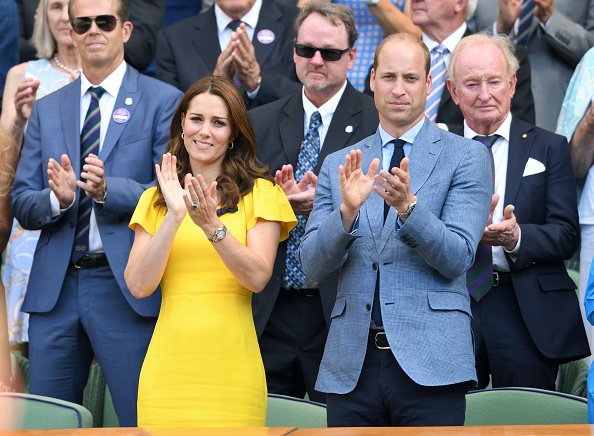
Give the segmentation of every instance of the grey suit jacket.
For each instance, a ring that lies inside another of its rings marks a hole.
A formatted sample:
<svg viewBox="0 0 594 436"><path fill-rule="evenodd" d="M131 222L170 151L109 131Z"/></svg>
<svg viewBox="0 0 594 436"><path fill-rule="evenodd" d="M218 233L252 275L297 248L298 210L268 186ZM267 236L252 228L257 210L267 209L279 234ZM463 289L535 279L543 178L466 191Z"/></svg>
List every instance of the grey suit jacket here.
<svg viewBox="0 0 594 436"><path fill-rule="evenodd" d="M257 157L268 166L272 175L285 164L292 164L295 169L304 134L304 112L301 92L252 110L249 113L257 140ZM331 153L357 142L373 133L378 123L377 111L372 98L355 90L348 82L330 124L314 172L318 173L324 158ZM252 301L256 330L259 337L268 322L278 295L285 270L286 254L286 242L282 242L278 248L272 278L262 293L254 294ZM336 274L320 283L324 313L328 324L336 293Z"/></svg>
<svg viewBox="0 0 594 436"><path fill-rule="evenodd" d="M437 386L465 382L476 382L469 296L465 281L465 273L471 265L488 216L492 187L490 161L486 148L477 142L465 139L439 129L426 120L410 152L411 189L418 199L417 206L407 221L399 229L395 210L391 207L384 225L383 218L384 200L374 192L361 208L356 232L347 233L343 230L339 208L341 201L338 166L344 162L344 157L351 149L361 149L363 154L362 166L366 170L373 158L382 158L379 132L348 148L332 154L324 161L319 177L314 205L300 249L300 257L305 273L314 280L320 280L336 270L340 269L337 296L331 316L331 325L316 385L317 390L329 393L348 393L356 386L362 367L366 351L375 286L379 268L380 302L385 331L394 356L411 379L423 386Z"/></svg>
<svg viewBox="0 0 594 436"><path fill-rule="evenodd" d="M537 125L550 131L555 131L562 102L570 80L575 68L582 57L594 44L594 0L555 0L554 5L555 9L548 23L548 30L544 32L537 20L533 20L533 30L527 46L530 60L532 75L532 89L535 105ZM469 26L477 30L485 30L490 31L499 14L498 0L479 0L475 15L469 22Z"/></svg>

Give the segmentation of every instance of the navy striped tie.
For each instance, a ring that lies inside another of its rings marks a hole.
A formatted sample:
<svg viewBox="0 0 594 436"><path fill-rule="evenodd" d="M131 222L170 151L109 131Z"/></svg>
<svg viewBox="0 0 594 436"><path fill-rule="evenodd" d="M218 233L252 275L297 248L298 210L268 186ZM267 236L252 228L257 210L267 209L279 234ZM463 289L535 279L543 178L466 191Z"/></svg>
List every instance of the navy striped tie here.
<svg viewBox="0 0 594 436"><path fill-rule="evenodd" d="M105 91L102 87L90 87L91 101L84 122L81 134L81 157L80 159L81 171L85 163L85 159L90 153L99 155L100 134L101 116L99 104L99 100ZM73 250L71 257L71 261L75 263L88 251L90 218L92 207L92 198L88 196L81 189L78 209L75 239Z"/></svg>
<svg viewBox="0 0 594 436"><path fill-rule="evenodd" d="M535 4L533 0L522 0L521 11L520 9L518 32L515 41L516 44L526 46L530 37L532 29L534 18Z"/></svg>

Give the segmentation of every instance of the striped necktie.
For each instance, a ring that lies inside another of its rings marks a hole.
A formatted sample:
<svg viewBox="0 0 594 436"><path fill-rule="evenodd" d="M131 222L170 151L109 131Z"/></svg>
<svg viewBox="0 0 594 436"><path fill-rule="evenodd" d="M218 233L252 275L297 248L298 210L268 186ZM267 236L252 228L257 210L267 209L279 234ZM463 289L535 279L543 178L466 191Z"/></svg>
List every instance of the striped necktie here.
<svg viewBox="0 0 594 436"><path fill-rule="evenodd" d="M287 244L286 261L286 267L283 279L283 287L288 288L300 289L307 282L307 278L301 269L298 258L298 248L305 231L307 220L307 216L303 215L297 215L298 225L290 232ZM304 138L299 153L295 173L295 177L296 181L301 181L307 171L313 170L318 161L320 149L320 138L318 129L322 123L321 114L317 111L311 115L308 130Z"/></svg>
<svg viewBox="0 0 594 436"><path fill-rule="evenodd" d="M521 11L520 9L518 32L515 41L516 44L526 46L530 37L532 26L534 20L534 16L535 6L534 0L522 0Z"/></svg>
<svg viewBox="0 0 594 436"><path fill-rule="evenodd" d="M80 159L81 171L85 162L85 158L91 153L96 155L100 154L99 153L101 118L99 103L100 98L106 91L101 87L90 87L88 91L91 95L91 101L84 122L81 134L81 155ZM80 196L77 215L77 219L75 239L71 260L74 264L88 251L90 218L92 207L92 198L80 190Z"/></svg>
<svg viewBox="0 0 594 436"><path fill-rule="evenodd" d="M479 243L476 253L475 260L473 264L467 273L466 281L469 292L473 299L477 301L484 297L491 288L493 284L493 270L492 247L487 244ZM499 135L481 136L476 135L473 139L477 140L485 145L489 151L493 184L494 188L495 172L494 160L492 152L492 147L499 137Z"/></svg>
<svg viewBox="0 0 594 436"><path fill-rule="evenodd" d="M447 48L441 45L438 45L431 50L431 65L430 72L432 79L432 90L426 102L425 111L426 116L433 122L435 123L442 94L445 86L447 69L445 59L449 52Z"/></svg>

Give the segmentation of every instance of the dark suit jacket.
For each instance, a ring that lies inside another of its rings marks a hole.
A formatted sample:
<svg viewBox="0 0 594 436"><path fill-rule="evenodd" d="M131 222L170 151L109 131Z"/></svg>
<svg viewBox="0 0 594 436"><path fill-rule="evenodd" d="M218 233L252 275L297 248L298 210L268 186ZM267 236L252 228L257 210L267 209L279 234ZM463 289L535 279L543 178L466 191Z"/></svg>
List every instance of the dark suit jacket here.
<svg viewBox="0 0 594 436"><path fill-rule="evenodd" d="M221 52L218 38L214 5L207 11L177 23L161 31L158 38L157 49L157 78L171 84L184 91L197 80L212 73ZM248 103L253 107L273 101L298 91L301 87L296 76L293 60L293 43L292 28L294 19L298 12L298 8L279 5L273 0L264 0L253 39L253 44L262 73L262 83L256 98ZM271 44L263 44L258 41L257 34L262 30L269 30L276 36Z"/></svg>
<svg viewBox="0 0 594 436"><path fill-rule="evenodd" d="M291 164L295 168L304 133L304 114L301 91L298 93L250 111L249 115L253 125L257 140L257 155L259 160L269 165L271 175L286 164ZM349 82L347 86L334 114L323 144L318 161L313 171L317 174L325 157L329 154L359 141L375 132L379 122L373 99L355 90ZM285 270L286 242L279 246L272 277L266 288L261 293L253 295L253 308L257 334L261 335L267 323L277 298ZM320 284L324 314L329 325L331 309L336 299L337 273Z"/></svg>
<svg viewBox="0 0 594 436"><path fill-rule="evenodd" d="M519 255L515 263L507 256L514 288L523 319L536 346L543 355L560 363L591 355L581 316L574 283L568 275L563 261L570 258L579 246L579 229L575 181L567 141L563 137L513 117L511 125L504 205L513 204L515 208L514 213L521 229L521 242ZM544 164L545 170L536 174L523 176L529 158Z"/></svg>
<svg viewBox="0 0 594 436"><path fill-rule="evenodd" d="M516 117L531 123L535 123L535 114L534 101L531 88L531 70L527 52L525 48L516 46L515 52L520 64L519 70L517 72L517 80L516 91L511 103L511 113ZM464 118L459 108L454 102L446 85L443 91L441 98L436 120L437 123L444 123L453 131L459 131L462 127ZM370 73L366 80L366 86L365 93L372 95L369 85ZM475 32L472 32L468 27L463 37L471 35Z"/></svg>

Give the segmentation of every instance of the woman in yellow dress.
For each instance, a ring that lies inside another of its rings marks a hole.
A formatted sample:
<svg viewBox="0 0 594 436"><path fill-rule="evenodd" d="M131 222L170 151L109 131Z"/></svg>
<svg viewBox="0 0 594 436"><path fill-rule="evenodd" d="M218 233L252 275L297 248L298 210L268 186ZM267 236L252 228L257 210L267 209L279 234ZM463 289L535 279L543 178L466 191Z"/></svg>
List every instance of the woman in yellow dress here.
<svg viewBox="0 0 594 436"><path fill-rule="evenodd" d="M186 92L173 118L168 148L156 170L158 186L147 190L142 196L130 223L135 237L125 274L126 283L134 296L141 298L152 294L161 284L162 302L159 316L140 375L138 402L138 425L148 427L231 427L264 426L266 411L266 381L251 312L251 294L262 290L271 277L277 247L297 222L283 190L273 183L266 170L255 162L255 139L243 100L231 82L222 77L210 76L195 83Z"/></svg>

